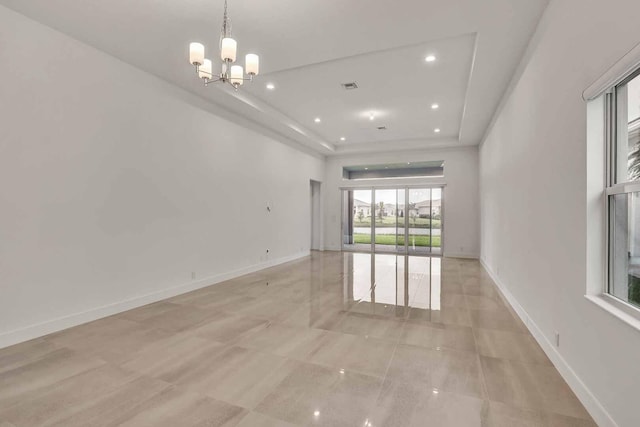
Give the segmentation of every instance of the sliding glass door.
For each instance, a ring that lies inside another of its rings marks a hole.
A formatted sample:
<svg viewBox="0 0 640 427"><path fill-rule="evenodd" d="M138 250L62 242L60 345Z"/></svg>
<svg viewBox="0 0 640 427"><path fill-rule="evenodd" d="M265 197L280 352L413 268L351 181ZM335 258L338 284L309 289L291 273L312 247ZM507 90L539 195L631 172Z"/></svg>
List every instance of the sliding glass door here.
<svg viewBox="0 0 640 427"><path fill-rule="evenodd" d="M402 187L396 188L343 189L342 240L344 250L435 255L442 255L443 229L443 187L421 188Z"/></svg>
<svg viewBox="0 0 640 427"><path fill-rule="evenodd" d="M372 243L371 239L374 210L372 206L373 200L373 192L370 188L363 190L345 190L343 193L343 219L342 223L343 235L343 248L349 250L370 251Z"/></svg>
<svg viewBox="0 0 640 427"><path fill-rule="evenodd" d="M404 219L405 199L405 189L375 189L375 220L374 224L375 244L375 252L391 252L395 253L404 251L405 225Z"/></svg>
<svg viewBox="0 0 640 427"><path fill-rule="evenodd" d="M408 253L414 253L441 254L442 234L442 188L432 188L414 189L408 189L409 194L408 198L409 202L408 210L409 214L408 223L409 230L408 235Z"/></svg>

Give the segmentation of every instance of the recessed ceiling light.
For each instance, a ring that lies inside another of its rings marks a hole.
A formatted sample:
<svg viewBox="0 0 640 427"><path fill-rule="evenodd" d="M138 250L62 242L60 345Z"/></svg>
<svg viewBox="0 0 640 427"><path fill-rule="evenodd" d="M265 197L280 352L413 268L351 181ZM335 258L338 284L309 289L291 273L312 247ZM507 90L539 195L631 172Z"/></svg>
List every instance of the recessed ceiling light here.
<svg viewBox="0 0 640 427"><path fill-rule="evenodd" d="M440 131L440 128L437 128L435 129L434 130L435 133L440 133L441 129Z"/></svg>
<svg viewBox="0 0 640 427"><path fill-rule="evenodd" d="M433 55L428 55L427 57L426 55L425 61L428 62L434 62L436 59L437 58Z"/></svg>
<svg viewBox="0 0 640 427"><path fill-rule="evenodd" d="M275 89L275 85L272 83L268 83L266 86L266 87L268 90L272 90Z"/></svg>
<svg viewBox="0 0 640 427"><path fill-rule="evenodd" d="M346 138L344 137L340 137L340 141L346 141Z"/></svg>
<svg viewBox="0 0 640 427"><path fill-rule="evenodd" d="M372 121L375 119L375 116L372 112L369 117L369 120Z"/></svg>
<svg viewBox="0 0 640 427"><path fill-rule="evenodd" d="M320 118L316 118L314 119L315 123L320 123L321 121L321 119Z"/></svg>
<svg viewBox="0 0 640 427"><path fill-rule="evenodd" d="M318 417L320 415L320 411L316 410L315 412L314 410L314 416Z"/></svg>
<svg viewBox="0 0 640 427"><path fill-rule="evenodd" d="M431 105L432 110L433 109L437 109L439 108L439 104L435 103Z"/></svg>

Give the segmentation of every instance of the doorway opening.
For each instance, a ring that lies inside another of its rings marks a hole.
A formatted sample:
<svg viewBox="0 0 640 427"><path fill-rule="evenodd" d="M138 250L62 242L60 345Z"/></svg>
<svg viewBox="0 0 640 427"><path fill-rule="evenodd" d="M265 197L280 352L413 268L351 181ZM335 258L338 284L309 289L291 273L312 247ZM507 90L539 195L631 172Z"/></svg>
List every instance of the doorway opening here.
<svg viewBox="0 0 640 427"><path fill-rule="evenodd" d="M342 249L349 251L374 252L425 255L439 255L443 254L444 220L444 187L407 187L385 188L343 189L342 230Z"/></svg>
<svg viewBox="0 0 640 427"><path fill-rule="evenodd" d="M311 224L310 233L310 250L321 250L321 197L321 183L310 179L310 206L311 215L310 226Z"/></svg>

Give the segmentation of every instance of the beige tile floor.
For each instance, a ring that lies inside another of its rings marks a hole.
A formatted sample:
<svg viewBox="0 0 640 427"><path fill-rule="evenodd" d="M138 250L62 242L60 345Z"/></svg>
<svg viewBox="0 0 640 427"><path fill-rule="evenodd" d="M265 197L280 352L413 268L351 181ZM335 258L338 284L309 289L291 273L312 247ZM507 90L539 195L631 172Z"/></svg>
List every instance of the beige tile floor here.
<svg viewBox="0 0 640 427"><path fill-rule="evenodd" d="M266 270L0 350L0 427L49 426L222 426L260 427L311 426L436 426L441 427L596 426L524 326L511 311L477 261L466 260L327 252Z"/></svg>

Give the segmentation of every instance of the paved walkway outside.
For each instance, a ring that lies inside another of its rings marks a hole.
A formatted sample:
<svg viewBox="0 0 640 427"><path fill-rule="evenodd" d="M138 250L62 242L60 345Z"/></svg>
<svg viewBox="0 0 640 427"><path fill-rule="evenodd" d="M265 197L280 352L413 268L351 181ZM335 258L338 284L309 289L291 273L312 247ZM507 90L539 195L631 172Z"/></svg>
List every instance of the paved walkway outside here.
<svg viewBox="0 0 640 427"><path fill-rule="evenodd" d="M409 228L409 235L426 235L441 236L441 230L439 229L417 228ZM376 235L396 235L396 228L385 228L381 227L376 229ZM370 234L371 229L367 227L354 227L354 234ZM399 235L404 235L404 228L398 228Z"/></svg>

